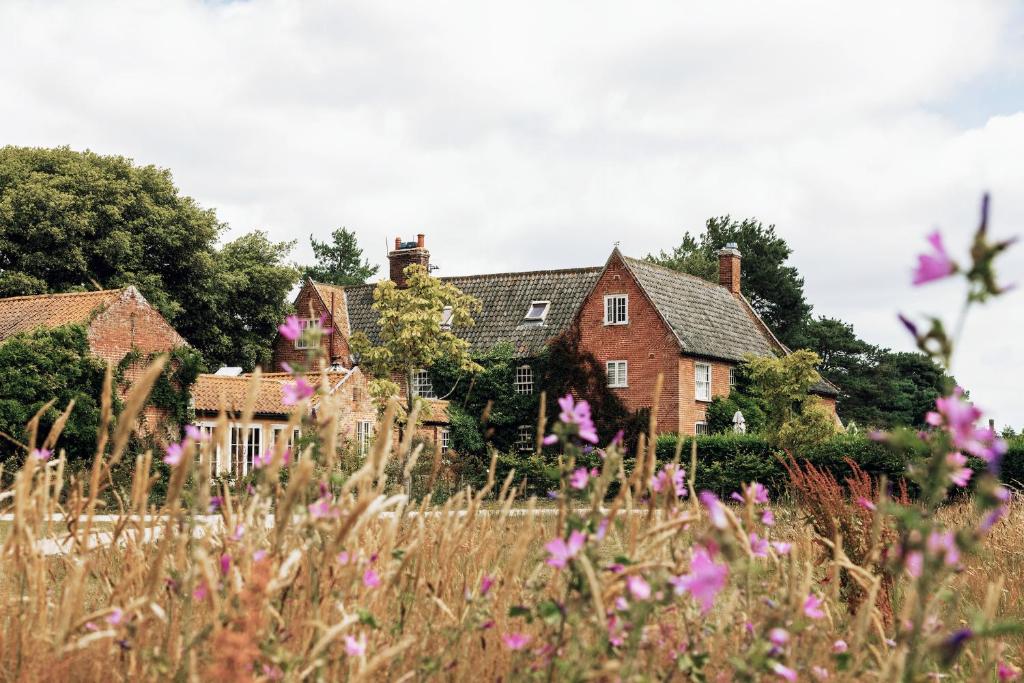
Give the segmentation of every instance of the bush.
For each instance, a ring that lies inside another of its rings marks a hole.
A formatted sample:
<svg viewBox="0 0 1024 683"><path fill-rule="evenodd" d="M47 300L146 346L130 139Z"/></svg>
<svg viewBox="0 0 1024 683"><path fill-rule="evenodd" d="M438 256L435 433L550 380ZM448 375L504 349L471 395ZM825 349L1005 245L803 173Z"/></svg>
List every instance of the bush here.
<svg viewBox="0 0 1024 683"><path fill-rule="evenodd" d="M1024 437L1018 437L1007 441L1008 447L1007 453L1003 456L1001 477L1006 484L1018 488L1024 488Z"/></svg>

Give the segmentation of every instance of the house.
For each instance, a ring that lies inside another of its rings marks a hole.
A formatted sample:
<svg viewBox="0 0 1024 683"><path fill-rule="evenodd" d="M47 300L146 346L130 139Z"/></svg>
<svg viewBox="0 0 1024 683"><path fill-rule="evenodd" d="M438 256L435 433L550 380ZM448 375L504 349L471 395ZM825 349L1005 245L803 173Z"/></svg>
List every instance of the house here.
<svg viewBox="0 0 1024 683"><path fill-rule="evenodd" d="M245 476L253 469L254 459L276 446L280 439L285 438L290 449L301 436L301 423L293 417L294 407L283 402L283 386L294 379L289 373L265 373L254 383L252 374L241 374L240 369L223 368L215 374L200 374L192 388L191 403L195 424L208 434L213 434L222 411L226 421L222 443L215 449L211 464L211 476ZM314 420L326 401L332 402L331 415L337 413L339 437L352 443L361 456L368 452L377 418L376 410L369 398L365 376L357 367L310 374L306 379L312 384L326 383L326 392L318 395L310 402L309 409ZM247 419L246 409L252 411Z"/></svg>
<svg viewBox="0 0 1024 683"><path fill-rule="evenodd" d="M746 355L782 355L790 352L773 335L740 292L741 254L733 244L719 252L719 282L715 283L623 255L616 246L602 266L567 269L450 277L441 278L482 301L474 326L458 332L470 343L470 352L482 354L500 342L511 343L524 364L517 369L516 386L533 387L531 360L555 339L568 334L577 338L580 350L591 354L606 367L608 385L631 411L651 407L656 377L664 376L658 415L659 431L698 434L706 431L706 408L715 396L727 395L734 384L736 367ZM353 332L362 331L374 340L378 332L376 312L372 309L374 285L337 287L306 280L295 305L307 325L323 317L335 332L322 340L324 356L336 367L354 366L347 342ZM402 286L406 266L416 263L428 268L430 255L422 234L413 242L397 241L389 255L391 279ZM280 337L275 344L275 368L307 351ZM425 369L413 378L413 392L429 397L434 394L429 373ZM834 411L838 390L824 380L812 388ZM529 425L521 426L523 444L533 443ZM445 438L442 425L437 439Z"/></svg>
<svg viewBox="0 0 1024 683"><path fill-rule="evenodd" d="M70 324L80 324L86 327L90 351L116 368L131 353L138 353L140 360L128 364L123 370L124 383L129 386L139 375L147 364L147 357L153 354L168 352L187 343L133 285L123 288L107 290L23 296L0 299L0 342L16 334L43 328L52 328ZM166 412L149 405L143 416L143 427L153 428L167 417Z"/></svg>

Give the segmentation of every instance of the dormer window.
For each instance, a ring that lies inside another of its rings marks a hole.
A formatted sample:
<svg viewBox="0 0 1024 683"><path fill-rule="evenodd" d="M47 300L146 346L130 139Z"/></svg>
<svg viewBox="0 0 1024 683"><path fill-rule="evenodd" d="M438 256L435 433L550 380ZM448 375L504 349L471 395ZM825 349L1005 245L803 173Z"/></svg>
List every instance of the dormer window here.
<svg viewBox="0 0 1024 683"><path fill-rule="evenodd" d="M453 310L451 306L444 306L441 316L440 328L446 331L450 331L452 327Z"/></svg>
<svg viewBox="0 0 1024 683"><path fill-rule="evenodd" d="M320 325L319 320L315 319L301 318L298 320L301 333L294 341L294 347L297 349L310 349L315 348L319 345L318 340L314 341L314 335L308 332L311 329L318 329Z"/></svg>
<svg viewBox="0 0 1024 683"><path fill-rule="evenodd" d="M525 318L526 322L543 322L545 319L549 309L550 303L549 301L532 301L528 309Z"/></svg>

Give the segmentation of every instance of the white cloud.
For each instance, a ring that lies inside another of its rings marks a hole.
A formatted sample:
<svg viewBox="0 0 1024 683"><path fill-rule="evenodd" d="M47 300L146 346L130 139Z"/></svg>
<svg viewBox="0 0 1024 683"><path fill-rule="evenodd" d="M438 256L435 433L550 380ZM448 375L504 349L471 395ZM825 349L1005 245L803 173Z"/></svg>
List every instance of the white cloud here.
<svg viewBox="0 0 1024 683"><path fill-rule="evenodd" d="M520 3L497 8L488 3L272 1L221 4L174 0L146 3L13 1L0 6L0 142L27 145L69 144L170 167L180 187L230 223L234 234L261 226L278 239L300 238L299 258L309 254L305 236L345 225L356 230L369 255L381 262L387 241L425 231L436 262L449 274L601 263L616 240L635 255L670 246L713 214L755 215L777 225L792 245L816 311L849 320L871 341L906 347L893 313L952 309L943 288L910 291L907 272L924 233L937 223L949 229L951 242L967 243L983 188L994 194L994 227L1008 233L1023 226L1024 97L1009 111L1006 97L973 129L943 114L978 81L1024 68L1018 41L1024 23L1008 2L933 1L836 3L791 0L771 3ZM957 375L998 418L1024 427L1024 414L1013 392L1024 382L1024 354L1014 342L1024 331L1022 295L1016 293L972 321ZM1024 278L1024 247L1005 263L1008 275Z"/></svg>

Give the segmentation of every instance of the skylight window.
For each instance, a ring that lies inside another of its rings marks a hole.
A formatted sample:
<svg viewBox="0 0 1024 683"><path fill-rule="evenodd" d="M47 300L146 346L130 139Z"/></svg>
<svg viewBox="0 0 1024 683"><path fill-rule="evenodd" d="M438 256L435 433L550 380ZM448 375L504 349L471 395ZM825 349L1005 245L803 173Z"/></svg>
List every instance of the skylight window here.
<svg viewBox="0 0 1024 683"><path fill-rule="evenodd" d="M540 322L544 321L549 310L550 302L548 301L532 301L526 314L525 321Z"/></svg>

